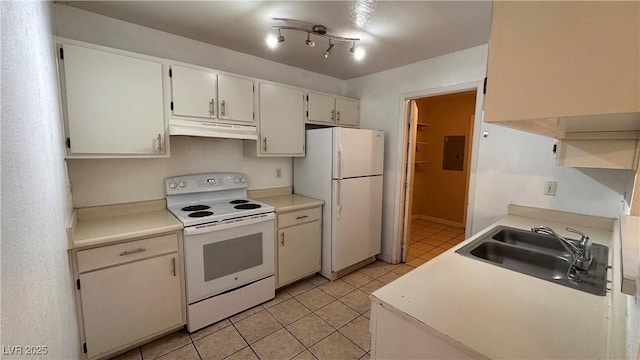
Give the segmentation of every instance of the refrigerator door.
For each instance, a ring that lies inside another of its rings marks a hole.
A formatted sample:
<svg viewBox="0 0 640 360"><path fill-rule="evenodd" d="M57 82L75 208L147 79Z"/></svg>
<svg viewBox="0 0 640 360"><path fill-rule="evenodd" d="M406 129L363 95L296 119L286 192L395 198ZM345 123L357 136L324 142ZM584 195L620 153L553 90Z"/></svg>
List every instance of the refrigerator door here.
<svg viewBox="0 0 640 360"><path fill-rule="evenodd" d="M333 130L333 179L341 179L355 177L375 175L379 175L383 173L384 144L384 132L375 130L342 128L336 127Z"/></svg>
<svg viewBox="0 0 640 360"><path fill-rule="evenodd" d="M331 271L336 272L380 253L381 247L381 230L382 196L383 176L361 177L332 181L332 249L331 253L332 259Z"/></svg>

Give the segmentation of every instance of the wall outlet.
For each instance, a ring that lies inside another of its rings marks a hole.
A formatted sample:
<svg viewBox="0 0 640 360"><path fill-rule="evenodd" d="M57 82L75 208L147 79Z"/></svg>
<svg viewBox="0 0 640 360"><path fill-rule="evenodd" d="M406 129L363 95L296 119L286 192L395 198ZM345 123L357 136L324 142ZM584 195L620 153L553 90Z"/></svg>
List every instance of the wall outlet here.
<svg viewBox="0 0 640 360"><path fill-rule="evenodd" d="M282 174L282 169L280 168L276 168L276 178L281 178Z"/></svg>
<svg viewBox="0 0 640 360"><path fill-rule="evenodd" d="M553 196L557 195L556 194L556 190L557 182L551 181L547 181L546 183L545 181L544 194L544 195Z"/></svg>

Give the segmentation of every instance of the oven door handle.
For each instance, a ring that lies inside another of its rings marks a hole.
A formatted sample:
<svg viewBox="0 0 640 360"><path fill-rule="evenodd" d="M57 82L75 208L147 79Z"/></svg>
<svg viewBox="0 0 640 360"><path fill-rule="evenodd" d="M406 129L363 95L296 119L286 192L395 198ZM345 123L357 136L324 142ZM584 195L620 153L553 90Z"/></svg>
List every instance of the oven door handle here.
<svg viewBox="0 0 640 360"><path fill-rule="evenodd" d="M229 229L247 225L255 224L275 220L275 213L267 213L257 218L251 219L246 219L241 221L235 222L231 222L219 224L215 223L211 224L206 224L197 226L187 227L184 230L184 234L185 236Z"/></svg>

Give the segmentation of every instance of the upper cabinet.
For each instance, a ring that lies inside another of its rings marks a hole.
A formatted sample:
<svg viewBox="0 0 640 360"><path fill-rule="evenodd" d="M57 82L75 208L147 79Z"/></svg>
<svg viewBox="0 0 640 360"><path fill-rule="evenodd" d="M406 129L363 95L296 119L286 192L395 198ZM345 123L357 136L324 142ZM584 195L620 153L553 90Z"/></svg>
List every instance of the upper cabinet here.
<svg viewBox="0 0 640 360"><path fill-rule="evenodd" d="M250 79L224 74L217 74L214 70L176 65L172 64L170 69L172 102L172 116L213 120L222 120L241 123L254 123L254 83Z"/></svg>
<svg viewBox="0 0 640 360"><path fill-rule="evenodd" d="M59 55L60 86L63 108L68 158L131 157L159 157L168 155L166 143L166 125L164 113L163 84L163 64L157 59L138 54L101 47L61 41L58 45Z"/></svg>
<svg viewBox="0 0 640 360"><path fill-rule="evenodd" d="M526 131L560 139L594 139L637 138L640 130L640 1L626 2L494 2L489 56L484 120Z"/></svg>
<svg viewBox="0 0 640 360"><path fill-rule="evenodd" d="M359 100L339 97L332 95L308 91L306 99L307 101L306 123L326 125L333 125L349 127L357 127L359 124Z"/></svg>
<svg viewBox="0 0 640 360"><path fill-rule="evenodd" d="M250 156L305 156L305 128L303 116L304 108L304 93L301 89L269 83L259 83L259 108L258 141L244 141L244 154Z"/></svg>

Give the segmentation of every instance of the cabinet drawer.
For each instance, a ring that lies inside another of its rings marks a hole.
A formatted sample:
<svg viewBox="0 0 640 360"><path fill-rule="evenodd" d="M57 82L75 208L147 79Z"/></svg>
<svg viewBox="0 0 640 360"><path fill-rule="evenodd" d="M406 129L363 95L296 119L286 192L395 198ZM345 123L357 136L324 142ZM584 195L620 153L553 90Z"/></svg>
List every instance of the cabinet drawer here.
<svg viewBox="0 0 640 360"><path fill-rule="evenodd" d="M77 252L78 269L80 273L125 262L146 258L153 256L178 251L177 233L162 236L133 241L119 244L86 250L82 250Z"/></svg>
<svg viewBox="0 0 640 360"><path fill-rule="evenodd" d="M309 209L302 210L284 214L278 215L278 228L281 228L293 225L304 223L311 221L318 220L321 218L321 207L317 207Z"/></svg>

